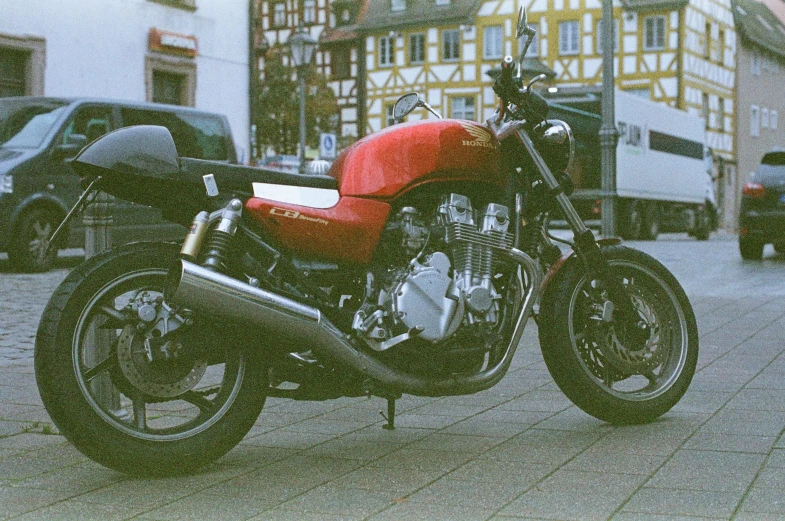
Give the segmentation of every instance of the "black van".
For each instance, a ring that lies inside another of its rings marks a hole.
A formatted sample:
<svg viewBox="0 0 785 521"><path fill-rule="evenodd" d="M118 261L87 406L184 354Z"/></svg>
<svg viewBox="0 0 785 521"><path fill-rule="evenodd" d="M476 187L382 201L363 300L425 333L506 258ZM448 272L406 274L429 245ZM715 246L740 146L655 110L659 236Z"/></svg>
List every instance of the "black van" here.
<svg viewBox="0 0 785 521"><path fill-rule="evenodd" d="M13 97L0 99L0 250L8 253L9 261L15 269L27 272L45 271L50 268L57 253L44 254L49 238L81 193L79 179L67 163L83 146L110 131L130 125L160 125L169 129L176 145L179 156L237 163L237 159L231 132L226 117L185 107L87 98ZM160 210L118 200L113 209L112 239L114 244L149 238L181 237L185 229L162 220ZM85 235L81 219L73 219L67 242L59 245L75 248L83 247Z"/></svg>

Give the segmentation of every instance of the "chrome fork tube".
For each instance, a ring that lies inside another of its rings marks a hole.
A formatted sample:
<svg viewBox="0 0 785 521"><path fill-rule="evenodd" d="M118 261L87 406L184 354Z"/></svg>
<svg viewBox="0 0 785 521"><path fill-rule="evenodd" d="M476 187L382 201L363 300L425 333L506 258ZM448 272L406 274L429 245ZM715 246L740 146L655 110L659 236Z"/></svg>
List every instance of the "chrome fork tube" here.
<svg viewBox="0 0 785 521"><path fill-rule="evenodd" d="M567 196L563 192L560 184L547 165L544 159L539 153L530 137L524 128L518 126L516 132L519 140L523 145L533 160L543 179L547 187L554 192L559 191L555 197L558 203L564 212L568 224L573 232L577 235L586 232L588 229Z"/></svg>

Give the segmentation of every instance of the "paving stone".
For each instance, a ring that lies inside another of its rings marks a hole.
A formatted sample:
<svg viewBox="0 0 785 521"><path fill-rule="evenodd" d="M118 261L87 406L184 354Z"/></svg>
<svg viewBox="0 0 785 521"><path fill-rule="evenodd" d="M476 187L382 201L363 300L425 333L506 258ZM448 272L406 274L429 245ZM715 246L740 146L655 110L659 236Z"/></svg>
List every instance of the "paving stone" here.
<svg viewBox="0 0 785 521"><path fill-rule="evenodd" d="M686 442L683 447L686 449L722 451L729 452L742 452L764 454L768 454L771 450L776 438L772 436L756 436L725 434L706 432L700 432L695 435Z"/></svg>
<svg viewBox="0 0 785 521"><path fill-rule="evenodd" d="M729 519L739 502L740 498L729 495L725 492L693 490L642 488L623 506L622 511L642 514L679 515Z"/></svg>
<svg viewBox="0 0 785 521"><path fill-rule="evenodd" d="M775 489L756 485L749 491L739 511L743 513L751 512L763 514L770 516L769 519L785 519L785 496L782 489Z"/></svg>
<svg viewBox="0 0 785 521"><path fill-rule="evenodd" d="M236 498L231 498L197 493L192 495L146 512L137 518L141 520L180 521L223 521L231 519L248 519L274 507L275 503L265 502L254 497Z"/></svg>
<svg viewBox="0 0 785 521"><path fill-rule="evenodd" d="M287 502L280 505L280 509L311 513L321 513L337 515L364 516L366 517L381 511L392 504L396 498L393 493L358 489L349 489L323 486L314 489Z"/></svg>
<svg viewBox="0 0 785 521"><path fill-rule="evenodd" d="M736 497L740 500L742 495L755 478L765 460L765 456L756 454L686 450L680 450L663 466L657 471L647 483L646 487L677 489L683 489L724 492L730 497ZM729 469L732 469L733 477L729 477Z"/></svg>
<svg viewBox="0 0 785 521"><path fill-rule="evenodd" d="M612 474L608 473L576 472L560 470L536 485L500 511L500 515L583 521L608 519L635 491L646 478L642 476Z"/></svg>
<svg viewBox="0 0 785 521"><path fill-rule="evenodd" d="M381 512L370 517L367 521L399 521L403 520L410 521L483 521L489 519L493 512L472 507L449 505L437 505L418 503L412 503L408 501L401 501Z"/></svg>

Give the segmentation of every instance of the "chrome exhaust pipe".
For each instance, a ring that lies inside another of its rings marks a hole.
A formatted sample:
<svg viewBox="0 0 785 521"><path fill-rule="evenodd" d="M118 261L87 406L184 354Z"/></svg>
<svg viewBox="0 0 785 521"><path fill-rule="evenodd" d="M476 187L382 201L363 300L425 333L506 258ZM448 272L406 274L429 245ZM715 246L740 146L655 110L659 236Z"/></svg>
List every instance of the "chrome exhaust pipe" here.
<svg viewBox="0 0 785 521"><path fill-rule="evenodd" d="M505 355L496 365L480 373L467 377L448 376L437 378L424 378L393 369L352 345L350 338L333 325L318 309L212 271L182 259L170 271L165 290L165 297L167 301L206 315L249 327L259 327L260 333L276 335L282 339L296 341L317 354L340 365L346 365L380 384L387 389L414 395L433 396L468 394L489 388L502 378L509 367L541 285L542 275L538 265L526 254L517 250L510 250L510 256L523 267L528 277L527 283L520 282L523 298Z"/></svg>

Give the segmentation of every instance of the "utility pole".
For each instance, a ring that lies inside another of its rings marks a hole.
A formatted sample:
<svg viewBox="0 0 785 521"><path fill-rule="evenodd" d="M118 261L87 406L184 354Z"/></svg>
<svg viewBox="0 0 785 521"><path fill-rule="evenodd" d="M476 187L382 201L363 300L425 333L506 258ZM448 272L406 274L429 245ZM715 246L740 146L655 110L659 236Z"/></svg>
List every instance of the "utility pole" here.
<svg viewBox="0 0 785 521"><path fill-rule="evenodd" d="M615 126L614 91L614 50L615 34L613 20L613 9L612 0L603 0L602 24L603 60L602 107L602 123L599 133L601 149L601 187L602 193L601 222L602 228L601 232L604 237L616 236L616 149L619 133Z"/></svg>

